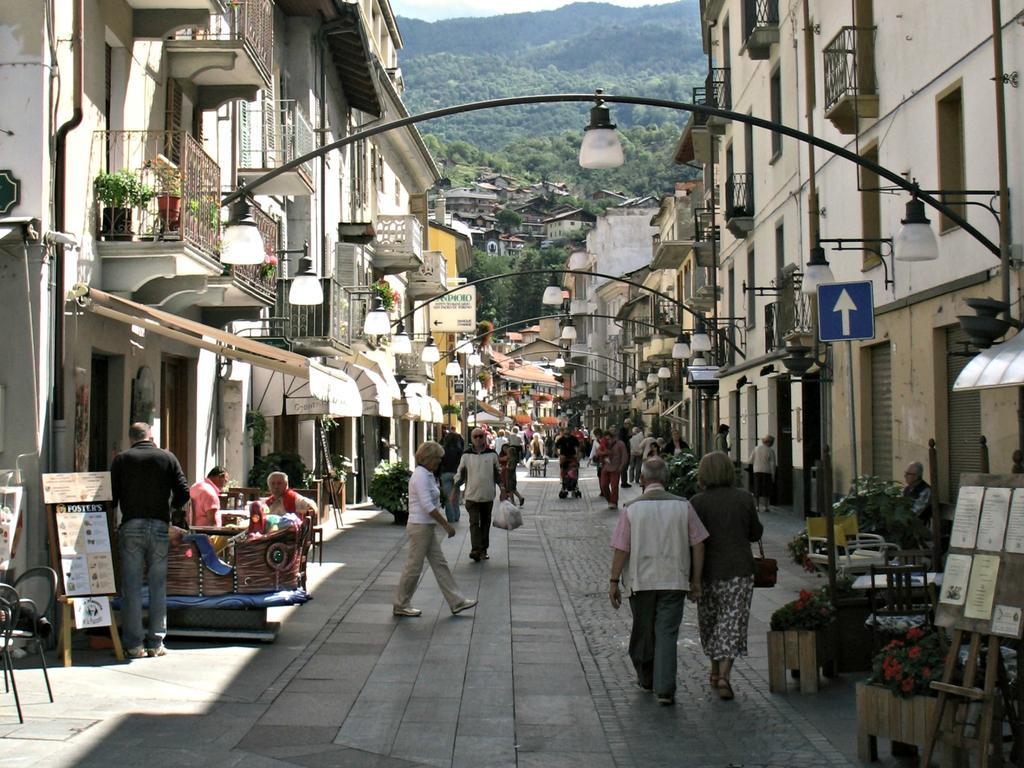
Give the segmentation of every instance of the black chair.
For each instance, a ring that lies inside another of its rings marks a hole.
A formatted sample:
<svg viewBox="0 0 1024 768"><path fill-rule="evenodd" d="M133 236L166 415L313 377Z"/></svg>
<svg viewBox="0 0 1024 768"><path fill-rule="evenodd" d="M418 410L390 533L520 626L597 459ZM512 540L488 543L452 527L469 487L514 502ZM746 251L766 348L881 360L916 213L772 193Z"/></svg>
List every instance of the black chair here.
<svg viewBox="0 0 1024 768"><path fill-rule="evenodd" d="M54 614L56 605L57 575L52 568L42 566L29 569L19 575L12 585L19 595L21 609L19 620L13 631L13 639L24 640L34 645L39 656L50 702L54 701L45 659L44 646L52 636L53 626L50 619ZM20 596L26 593L41 595L41 605L37 605L33 600Z"/></svg>
<svg viewBox="0 0 1024 768"><path fill-rule="evenodd" d="M13 631L18 622L21 606L16 590L9 585L0 584L0 659L2 657L5 692L13 692L15 700L19 723L24 723L14 672L12 653L13 645Z"/></svg>
<svg viewBox="0 0 1024 768"><path fill-rule="evenodd" d="M870 613L865 623L872 631L873 646L876 653L891 637L901 635L915 627L928 629L934 625L935 598L932 586L927 583L927 567L920 565L875 566L870 567L871 586L869 592Z"/></svg>

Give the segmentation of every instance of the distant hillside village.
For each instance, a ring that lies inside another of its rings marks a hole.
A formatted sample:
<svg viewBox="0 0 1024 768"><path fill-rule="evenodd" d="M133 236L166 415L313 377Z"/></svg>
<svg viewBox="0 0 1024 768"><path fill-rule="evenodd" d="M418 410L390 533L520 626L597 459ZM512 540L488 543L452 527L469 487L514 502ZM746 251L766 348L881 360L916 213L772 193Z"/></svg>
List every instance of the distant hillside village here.
<svg viewBox="0 0 1024 768"><path fill-rule="evenodd" d="M471 185L445 190L435 204L444 207L446 216L469 227L474 247L491 254L512 255L529 246L550 247L582 241L597 222L597 215L580 206L566 183L545 181L521 185L508 175L484 172L479 174ZM604 208L656 208L659 200L655 196L629 197L616 191L601 190L587 198L597 206Z"/></svg>

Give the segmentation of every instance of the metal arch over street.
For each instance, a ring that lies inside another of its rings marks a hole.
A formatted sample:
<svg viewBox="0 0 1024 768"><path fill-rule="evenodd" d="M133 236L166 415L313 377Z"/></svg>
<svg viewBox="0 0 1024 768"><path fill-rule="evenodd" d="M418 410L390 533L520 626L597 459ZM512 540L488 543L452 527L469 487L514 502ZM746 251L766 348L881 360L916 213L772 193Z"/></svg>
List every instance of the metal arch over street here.
<svg viewBox="0 0 1024 768"><path fill-rule="evenodd" d="M784 135L823 150L864 168L911 194L943 215L969 234L998 258L1002 258L999 247L969 223L956 211L899 174L836 144L783 124L746 114L693 103L637 96L618 96L600 93L590 94L553 94L517 96L466 103L408 116L368 127L325 145L285 163L224 196L220 204L226 205L254 192L261 185L328 152L343 148L350 144L388 131L447 116L501 107L543 103L586 102L601 102L645 106L719 117Z"/></svg>

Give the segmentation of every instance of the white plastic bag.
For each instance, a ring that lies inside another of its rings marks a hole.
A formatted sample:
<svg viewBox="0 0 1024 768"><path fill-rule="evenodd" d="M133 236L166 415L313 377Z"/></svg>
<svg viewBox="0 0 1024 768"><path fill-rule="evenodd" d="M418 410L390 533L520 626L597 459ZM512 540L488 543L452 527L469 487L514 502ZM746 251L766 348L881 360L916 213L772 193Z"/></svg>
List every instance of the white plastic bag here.
<svg viewBox="0 0 1024 768"><path fill-rule="evenodd" d="M492 519L492 525L497 528L511 531L523 525L521 510L510 501L506 500L500 503L494 513Z"/></svg>

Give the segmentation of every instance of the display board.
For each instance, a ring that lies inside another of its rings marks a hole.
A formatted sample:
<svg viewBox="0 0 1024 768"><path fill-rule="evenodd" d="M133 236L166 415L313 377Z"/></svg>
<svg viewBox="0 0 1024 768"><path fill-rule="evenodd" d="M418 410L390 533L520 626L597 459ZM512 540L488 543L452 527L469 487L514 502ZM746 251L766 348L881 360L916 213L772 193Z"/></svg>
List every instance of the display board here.
<svg viewBox="0 0 1024 768"><path fill-rule="evenodd" d="M936 617L937 624L967 631L1020 639L1024 633L1024 480L1021 475L963 474L961 480Z"/></svg>
<svg viewBox="0 0 1024 768"><path fill-rule="evenodd" d="M111 532L113 527L112 492L109 472L43 474L43 501L47 508L51 551L60 580L60 594L72 598L116 595L116 587Z"/></svg>
<svg viewBox="0 0 1024 768"><path fill-rule="evenodd" d="M21 517L24 497L24 488L18 485L0 485L0 570L6 570L10 568L10 562L14 555L15 542Z"/></svg>

